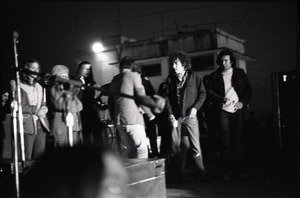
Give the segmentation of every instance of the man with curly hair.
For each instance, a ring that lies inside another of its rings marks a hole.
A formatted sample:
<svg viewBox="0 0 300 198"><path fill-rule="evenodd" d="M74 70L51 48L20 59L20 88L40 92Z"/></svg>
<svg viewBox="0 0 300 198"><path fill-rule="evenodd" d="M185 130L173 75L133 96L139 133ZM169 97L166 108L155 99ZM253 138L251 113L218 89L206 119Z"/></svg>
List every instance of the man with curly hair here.
<svg viewBox="0 0 300 198"><path fill-rule="evenodd" d="M202 153L200 145L200 140L199 125L197 115L198 110L202 107L206 97L206 93L200 73L191 70L191 61L189 56L183 51L177 51L169 56L169 64L173 72L167 77L166 83L168 88L167 99L168 97L167 109L170 122L174 127L172 138L171 165L171 171L177 172L177 174L171 174L174 176L180 181L183 175L188 150L190 149L193 157L194 165L194 178L197 180L202 180L204 175L204 169ZM180 154L180 159L177 158Z"/></svg>

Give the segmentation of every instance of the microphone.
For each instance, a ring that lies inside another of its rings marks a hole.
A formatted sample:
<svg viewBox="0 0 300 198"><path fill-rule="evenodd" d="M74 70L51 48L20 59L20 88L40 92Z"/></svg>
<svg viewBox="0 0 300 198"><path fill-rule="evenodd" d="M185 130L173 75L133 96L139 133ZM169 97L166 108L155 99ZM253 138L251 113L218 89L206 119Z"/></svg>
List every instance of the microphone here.
<svg viewBox="0 0 300 198"><path fill-rule="evenodd" d="M18 39L19 35L17 31L14 31L13 34L13 38L14 44L17 44L18 43Z"/></svg>
<svg viewBox="0 0 300 198"><path fill-rule="evenodd" d="M19 37L19 33L17 31L13 31L13 38L17 39Z"/></svg>
<svg viewBox="0 0 300 198"><path fill-rule="evenodd" d="M16 81L15 80L11 80L10 82L10 86L12 94L12 99L14 100L16 96L15 94L16 92Z"/></svg>

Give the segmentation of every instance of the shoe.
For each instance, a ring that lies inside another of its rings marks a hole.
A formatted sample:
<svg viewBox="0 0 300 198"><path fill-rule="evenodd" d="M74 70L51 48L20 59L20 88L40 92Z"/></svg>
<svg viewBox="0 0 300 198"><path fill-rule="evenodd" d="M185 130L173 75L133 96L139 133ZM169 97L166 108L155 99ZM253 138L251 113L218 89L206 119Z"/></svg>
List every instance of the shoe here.
<svg viewBox="0 0 300 198"><path fill-rule="evenodd" d="M229 174L224 174L223 177L224 180L230 180L231 178Z"/></svg>
<svg viewBox="0 0 300 198"><path fill-rule="evenodd" d="M198 156L194 158L194 168L196 172L204 173L205 171L205 170L202 158L201 156Z"/></svg>

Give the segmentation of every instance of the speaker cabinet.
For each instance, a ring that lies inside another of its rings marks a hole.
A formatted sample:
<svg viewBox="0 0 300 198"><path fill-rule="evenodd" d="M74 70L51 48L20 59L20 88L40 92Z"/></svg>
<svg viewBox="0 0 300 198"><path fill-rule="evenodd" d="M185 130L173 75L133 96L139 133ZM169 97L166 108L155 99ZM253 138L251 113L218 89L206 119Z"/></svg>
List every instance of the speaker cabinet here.
<svg viewBox="0 0 300 198"><path fill-rule="evenodd" d="M127 187L127 193L130 197L135 198L140 198L144 197L151 198L149 197L156 198L166 198L166 192L165 169L165 159L124 159L124 164L125 168L128 173L129 177Z"/></svg>
<svg viewBox="0 0 300 198"><path fill-rule="evenodd" d="M294 144L297 144L296 141L299 140L300 134L299 136L300 131L299 122L300 122L299 117L300 108L299 83L299 74L295 70L290 72L273 73L271 76L272 78L273 110L275 122L275 132L276 146L280 148L290 146Z"/></svg>

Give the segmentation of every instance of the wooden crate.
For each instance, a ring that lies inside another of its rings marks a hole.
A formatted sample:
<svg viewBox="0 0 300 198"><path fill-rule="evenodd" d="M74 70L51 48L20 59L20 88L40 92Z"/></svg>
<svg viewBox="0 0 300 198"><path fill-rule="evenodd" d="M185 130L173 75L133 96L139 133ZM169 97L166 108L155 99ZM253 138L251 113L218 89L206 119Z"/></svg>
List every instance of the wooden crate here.
<svg viewBox="0 0 300 198"><path fill-rule="evenodd" d="M132 198L162 198L166 197L166 192L165 169L165 159L124 159L125 168L128 174L127 192Z"/></svg>

